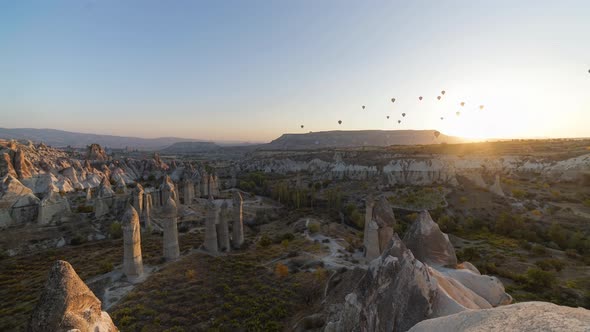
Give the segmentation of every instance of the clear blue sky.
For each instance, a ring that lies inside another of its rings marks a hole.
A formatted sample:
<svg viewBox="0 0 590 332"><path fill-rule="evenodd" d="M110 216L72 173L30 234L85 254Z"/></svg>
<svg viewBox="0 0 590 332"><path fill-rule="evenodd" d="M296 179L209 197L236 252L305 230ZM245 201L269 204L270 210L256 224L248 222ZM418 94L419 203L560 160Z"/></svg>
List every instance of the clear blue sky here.
<svg viewBox="0 0 590 332"><path fill-rule="evenodd" d="M273 1L36 1L17 0L0 2L0 127L29 127L148 137L175 136L210 139L266 141L285 133L341 129L437 129L449 134L472 136L590 136L590 1ZM440 102L435 99L443 88L448 92Z"/></svg>

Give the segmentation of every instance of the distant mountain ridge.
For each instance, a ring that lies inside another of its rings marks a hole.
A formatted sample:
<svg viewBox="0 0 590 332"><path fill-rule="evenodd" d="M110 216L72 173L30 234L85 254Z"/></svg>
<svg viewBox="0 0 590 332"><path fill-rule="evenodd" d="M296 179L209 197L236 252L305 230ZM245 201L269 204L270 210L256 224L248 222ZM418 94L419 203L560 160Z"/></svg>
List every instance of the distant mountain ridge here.
<svg viewBox="0 0 590 332"><path fill-rule="evenodd" d="M162 153L172 153L185 154L206 152L210 152L216 150L220 148L220 146L212 142L177 142L159 151Z"/></svg>
<svg viewBox="0 0 590 332"><path fill-rule="evenodd" d="M68 146L77 147L85 147L91 144L96 143L104 147L119 149L128 147L130 148L144 150L161 150L179 142L189 142L214 143L209 141L194 139L172 137L150 138L144 138L121 136L80 133L51 129L19 128L0 128L0 139L30 140L37 143L41 143L56 147L64 147ZM231 142L223 142L227 145L239 145L245 143Z"/></svg>
<svg viewBox="0 0 590 332"><path fill-rule="evenodd" d="M361 130L359 131L326 131L298 134L285 134L269 143L261 146L261 149L307 149L338 148L368 146L374 146L378 147L394 145L410 145L448 143L462 143L467 141L459 137L448 136L441 133L437 138L434 130Z"/></svg>

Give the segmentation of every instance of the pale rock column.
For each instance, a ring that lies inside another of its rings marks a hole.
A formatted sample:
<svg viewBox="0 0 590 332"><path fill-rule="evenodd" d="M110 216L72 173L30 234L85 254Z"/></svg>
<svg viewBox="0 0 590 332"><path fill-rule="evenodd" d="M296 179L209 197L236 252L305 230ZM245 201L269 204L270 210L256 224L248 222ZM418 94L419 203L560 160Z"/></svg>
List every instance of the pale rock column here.
<svg viewBox="0 0 590 332"><path fill-rule="evenodd" d="M152 201L152 197L151 193L144 192L144 199L143 197L144 207L141 216L141 221L146 229L150 230L152 226L151 223L151 215Z"/></svg>
<svg viewBox="0 0 590 332"><path fill-rule="evenodd" d="M162 210L163 222L163 248L164 256L166 260L173 260L178 258L180 254L179 249L178 235L177 220L177 206L175 200L170 196L167 201Z"/></svg>
<svg viewBox="0 0 590 332"><path fill-rule="evenodd" d="M228 211L227 202L224 201L221 207L221 210L219 216L219 223L217 224L218 246L219 251L230 251L229 231L227 219L227 213Z"/></svg>
<svg viewBox="0 0 590 332"><path fill-rule="evenodd" d="M183 192L184 204L187 205L191 204L194 198L194 186L193 182L189 179L185 179L183 182Z"/></svg>
<svg viewBox="0 0 590 332"><path fill-rule="evenodd" d="M138 183L136 183L134 187L132 192L133 202L133 206L139 215L142 215L144 203L143 201L144 199L144 188Z"/></svg>
<svg viewBox="0 0 590 332"><path fill-rule="evenodd" d="M379 228L377 224L373 219L373 211L375 203L373 197L367 197L366 202L366 210L364 232L364 236L363 243L365 250L365 256L368 260L372 260L380 255L379 244Z"/></svg>
<svg viewBox="0 0 590 332"><path fill-rule="evenodd" d="M208 214L207 218L206 223L204 246L206 250L212 253L217 253L218 251L217 233L216 226L218 219L219 213L219 209L213 201L212 199L209 199L208 206Z"/></svg>
<svg viewBox="0 0 590 332"><path fill-rule="evenodd" d="M86 191L86 202L89 202L92 198L91 188L87 188Z"/></svg>
<svg viewBox="0 0 590 332"><path fill-rule="evenodd" d="M141 240L139 218L137 211L129 203L128 205L122 219L123 239L124 247L123 270L128 279L134 279L140 277L143 273L143 268L141 248Z"/></svg>
<svg viewBox="0 0 590 332"><path fill-rule="evenodd" d="M232 237L232 243L234 248L239 248L243 245L244 241L243 224L243 200L241 194L237 191L233 191L233 214Z"/></svg>

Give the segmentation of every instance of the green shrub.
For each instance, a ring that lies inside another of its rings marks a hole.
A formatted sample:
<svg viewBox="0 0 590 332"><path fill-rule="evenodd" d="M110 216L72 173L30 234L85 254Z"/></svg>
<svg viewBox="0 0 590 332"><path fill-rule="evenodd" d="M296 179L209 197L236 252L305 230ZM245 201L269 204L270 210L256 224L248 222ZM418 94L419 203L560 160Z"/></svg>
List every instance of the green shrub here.
<svg viewBox="0 0 590 332"><path fill-rule="evenodd" d="M258 242L258 244L262 247L267 247L271 245L272 243L272 241L270 237L265 234L265 235L262 236Z"/></svg>
<svg viewBox="0 0 590 332"><path fill-rule="evenodd" d="M118 239L122 237L123 232L122 231L122 227L121 223L117 222L113 222L110 226L109 229L109 233L110 237L114 239Z"/></svg>
<svg viewBox="0 0 590 332"><path fill-rule="evenodd" d="M537 255L542 255L546 253L546 248L543 246L539 244L534 244L532 247L532 252Z"/></svg>
<svg viewBox="0 0 590 332"><path fill-rule="evenodd" d="M526 193L525 191L518 189L513 189L512 192L513 197L518 198L516 199L521 199L525 197Z"/></svg>
<svg viewBox="0 0 590 332"><path fill-rule="evenodd" d="M554 286L556 280L554 274L537 268L529 268L525 274L527 281L529 287L534 290L545 290Z"/></svg>
<svg viewBox="0 0 590 332"><path fill-rule="evenodd" d="M83 205L79 205L77 208L77 212L80 213L89 213L93 212L93 207L91 206Z"/></svg>
<svg viewBox="0 0 590 332"><path fill-rule="evenodd" d="M70 245L77 246L75 245L80 245L86 242L87 239L84 237L80 235L75 235L70 241Z"/></svg>
<svg viewBox="0 0 590 332"><path fill-rule="evenodd" d="M104 274L110 272L114 269L114 267L112 263L108 261L101 261L99 264L99 274Z"/></svg>
<svg viewBox="0 0 590 332"><path fill-rule="evenodd" d="M317 223L313 222L309 224L308 227L309 232L312 234L316 233L320 231L320 225Z"/></svg>

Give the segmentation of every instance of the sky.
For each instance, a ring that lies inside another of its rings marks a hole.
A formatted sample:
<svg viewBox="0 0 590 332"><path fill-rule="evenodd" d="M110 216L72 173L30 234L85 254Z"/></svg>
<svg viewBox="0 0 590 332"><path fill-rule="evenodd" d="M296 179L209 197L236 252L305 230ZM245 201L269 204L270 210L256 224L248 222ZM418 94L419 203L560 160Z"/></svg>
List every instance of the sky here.
<svg viewBox="0 0 590 332"><path fill-rule="evenodd" d="M49 128L80 132L146 137L170 136L215 140L269 141L285 133L304 133L310 131L384 129L436 129L446 134L477 138L546 137L590 137L590 1L422 1L322 0L256 1L159 1L141 0L52 1L0 0L0 128Z"/></svg>

